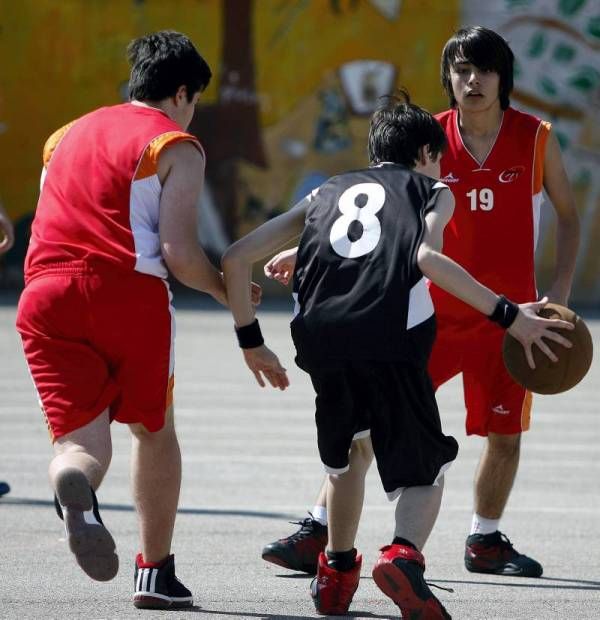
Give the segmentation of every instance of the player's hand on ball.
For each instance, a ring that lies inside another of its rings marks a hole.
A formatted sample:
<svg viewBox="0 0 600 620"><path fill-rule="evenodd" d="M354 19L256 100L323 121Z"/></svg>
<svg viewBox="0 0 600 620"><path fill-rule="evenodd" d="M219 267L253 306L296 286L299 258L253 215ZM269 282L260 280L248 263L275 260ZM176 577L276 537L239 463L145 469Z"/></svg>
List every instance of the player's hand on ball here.
<svg viewBox="0 0 600 620"><path fill-rule="evenodd" d="M293 248L293 249L282 251L269 260L264 267L264 272L267 277L275 280L284 285L288 284L293 274L296 262L297 252L297 248Z"/></svg>
<svg viewBox="0 0 600 620"><path fill-rule="evenodd" d="M567 348L572 348L572 342L554 330L558 329L573 330L573 324L567 321L556 319L546 319L538 316L538 312L548 303L549 298L545 297L538 302L519 304L519 312L515 320L507 331L523 345L527 361L530 368L534 369L535 365L532 350L534 344L555 363L558 359L556 356L544 341L544 338L554 341Z"/></svg>
<svg viewBox="0 0 600 620"><path fill-rule="evenodd" d="M289 386L289 381L286 373L286 369L282 367L276 355L268 348L264 345L249 349L243 349L243 353L246 363L254 375L257 381L261 387L265 387L265 379L275 388L282 390Z"/></svg>

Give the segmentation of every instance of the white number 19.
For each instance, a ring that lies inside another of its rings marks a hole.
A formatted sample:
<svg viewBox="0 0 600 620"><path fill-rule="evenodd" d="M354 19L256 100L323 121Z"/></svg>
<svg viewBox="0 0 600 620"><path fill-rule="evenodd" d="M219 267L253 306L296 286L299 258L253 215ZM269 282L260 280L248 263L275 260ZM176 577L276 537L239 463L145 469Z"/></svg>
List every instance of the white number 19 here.
<svg viewBox="0 0 600 620"><path fill-rule="evenodd" d="M479 209L485 211L491 211L494 206L494 195L492 190L488 188L482 188L481 190L473 189L465 194L470 200L470 211L476 211Z"/></svg>

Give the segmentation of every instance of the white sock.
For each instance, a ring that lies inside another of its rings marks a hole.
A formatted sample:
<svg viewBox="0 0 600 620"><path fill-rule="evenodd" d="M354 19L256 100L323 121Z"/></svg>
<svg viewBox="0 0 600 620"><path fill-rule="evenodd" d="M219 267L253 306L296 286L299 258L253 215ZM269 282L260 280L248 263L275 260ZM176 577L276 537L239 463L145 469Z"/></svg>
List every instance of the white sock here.
<svg viewBox="0 0 600 620"><path fill-rule="evenodd" d="M327 510L325 506L315 505L312 511L312 515L314 520L318 522L323 526L327 526L328 521L327 520Z"/></svg>
<svg viewBox="0 0 600 620"><path fill-rule="evenodd" d="M470 534L482 534L482 535L494 533L498 530L500 519L491 519L485 518L481 516L476 513L473 514L471 529Z"/></svg>

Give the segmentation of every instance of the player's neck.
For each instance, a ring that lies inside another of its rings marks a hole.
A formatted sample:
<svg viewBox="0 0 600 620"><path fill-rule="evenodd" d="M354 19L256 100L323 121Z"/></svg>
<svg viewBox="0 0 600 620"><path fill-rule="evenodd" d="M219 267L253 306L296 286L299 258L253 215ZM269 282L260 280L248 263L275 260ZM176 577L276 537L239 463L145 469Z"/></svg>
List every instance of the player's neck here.
<svg viewBox="0 0 600 620"><path fill-rule="evenodd" d="M496 136L502 122L503 115L503 111L499 105L496 105L484 110L478 111L458 109L458 123L462 135L481 139L488 137Z"/></svg>

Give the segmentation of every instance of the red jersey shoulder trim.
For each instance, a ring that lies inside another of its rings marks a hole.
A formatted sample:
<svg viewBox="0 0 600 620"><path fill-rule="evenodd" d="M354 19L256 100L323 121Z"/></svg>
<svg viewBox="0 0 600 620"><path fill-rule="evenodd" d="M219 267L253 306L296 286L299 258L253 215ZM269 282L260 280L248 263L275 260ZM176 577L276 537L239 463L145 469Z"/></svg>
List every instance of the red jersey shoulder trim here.
<svg viewBox="0 0 600 620"><path fill-rule="evenodd" d="M194 135L184 132L174 131L162 134L153 139L148 145L145 150L140 161L138 168L135 174L134 180L138 180L152 176L157 173L159 157L163 149L167 147L183 141L191 141L201 153L204 158L205 156L204 151L200 143Z"/></svg>
<svg viewBox="0 0 600 620"><path fill-rule="evenodd" d="M76 120L74 120L52 133L48 139L47 139L43 148L43 164L46 168L52 156L58 145L67 132L76 122Z"/></svg>

